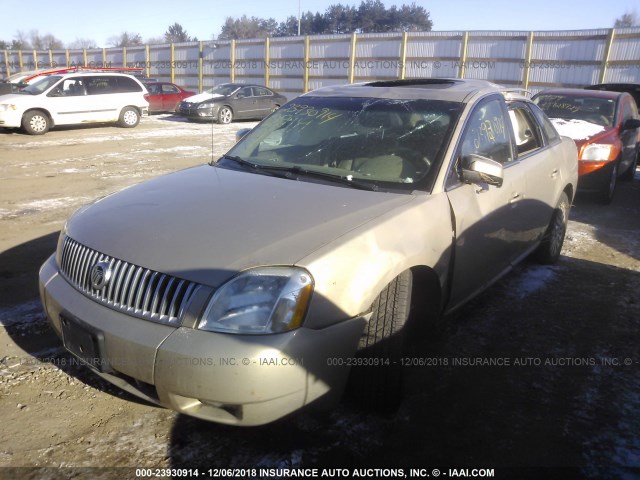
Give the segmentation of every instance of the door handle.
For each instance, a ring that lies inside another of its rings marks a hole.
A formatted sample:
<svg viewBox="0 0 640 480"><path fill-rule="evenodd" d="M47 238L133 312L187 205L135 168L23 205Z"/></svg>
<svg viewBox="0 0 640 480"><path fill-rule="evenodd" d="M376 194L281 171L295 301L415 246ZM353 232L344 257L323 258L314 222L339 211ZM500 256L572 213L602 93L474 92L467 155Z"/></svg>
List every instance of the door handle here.
<svg viewBox="0 0 640 480"><path fill-rule="evenodd" d="M559 171L556 167L551 173L551 178L556 178L558 175Z"/></svg>
<svg viewBox="0 0 640 480"><path fill-rule="evenodd" d="M511 198L509 201L510 204L513 204L517 202L521 199L521 194L518 192L514 192L516 193L513 193Z"/></svg>

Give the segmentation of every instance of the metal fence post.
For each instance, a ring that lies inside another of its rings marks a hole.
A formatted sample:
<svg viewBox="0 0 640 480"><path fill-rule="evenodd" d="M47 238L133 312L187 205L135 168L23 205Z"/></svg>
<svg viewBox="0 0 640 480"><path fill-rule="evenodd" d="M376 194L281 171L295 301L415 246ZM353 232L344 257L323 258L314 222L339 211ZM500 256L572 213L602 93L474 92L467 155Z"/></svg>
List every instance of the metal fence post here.
<svg viewBox="0 0 640 480"><path fill-rule="evenodd" d="M612 46L615 36L615 28L611 28L608 35L604 54L601 66L601 69L599 77L599 83L603 83L605 82Z"/></svg>
<svg viewBox="0 0 640 480"><path fill-rule="evenodd" d="M465 78L465 66L467 58L467 50L468 44L469 32L464 32L462 40L462 46L460 59L459 76L460 80Z"/></svg>
<svg viewBox="0 0 640 480"><path fill-rule="evenodd" d="M530 76L532 55L533 47L534 36L534 32L532 30L528 35L525 56L525 62L523 70L523 86L526 90L528 88Z"/></svg>

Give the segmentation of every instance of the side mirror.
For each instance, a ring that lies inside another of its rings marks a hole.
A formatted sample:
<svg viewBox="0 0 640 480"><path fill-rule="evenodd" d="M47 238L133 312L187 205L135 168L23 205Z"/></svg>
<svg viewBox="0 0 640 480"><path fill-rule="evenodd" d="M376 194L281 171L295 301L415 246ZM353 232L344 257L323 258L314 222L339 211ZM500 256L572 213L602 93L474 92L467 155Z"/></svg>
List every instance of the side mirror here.
<svg viewBox="0 0 640 480"><path fill-rule="evenodd" d="M58 87L57 87L52 90L51 91L47 96L52 97L60 97L64 96L63 91Z"/></svg>
<svg viewBox="0 0 640 480"><path fill-rule="evenodd" d="M485 157L478 155L472 154L462 158L462 172L463 180L467 183L486 183L497 187L501 187L503 183L503 167L500 163Z"/></svg>
<svg viewBox="0 0 640 480"><path fill-rule="evenodd" d="M238 93L236 96L237 100L238 99L246 98L248 96L244 93Z"/></svg>
<svg viewBox="0 0 640 480"><path fill-rule="evenodd" d="M640 119L628 119L623 123L622 128L622 130L627 130L640 128Z"/></svg>
<svg viewBox="0 0 640 480"><path fill-rule="evenodd" d="M245 136L253 129L249 128L243 128L241 129L240 129L236 132L235 137L236 143L242 139Z"/></svg>

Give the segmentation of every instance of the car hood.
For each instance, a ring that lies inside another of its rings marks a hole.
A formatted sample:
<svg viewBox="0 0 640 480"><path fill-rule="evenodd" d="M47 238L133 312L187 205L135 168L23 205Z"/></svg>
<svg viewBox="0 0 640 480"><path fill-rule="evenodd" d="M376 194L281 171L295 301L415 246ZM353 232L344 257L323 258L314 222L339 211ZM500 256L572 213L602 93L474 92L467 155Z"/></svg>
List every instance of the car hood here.
<svg viewBox="0 0 640 480"><path fill-rule="evenodd" d="M203 165L145 182L106 197L78 211L67 223L67 235L79 242L98 251L140 266L215 287L242 270L259 265L292 265L324 245L366 222L414 199L413 195L365 191L338 186L297 181Z"/></svg>
<svg viewBox="0 0 640 480"><path fill-rule="evenodd" d="M209 100L221 98L224 98L224 96L220 94L201 93L201 94L194 95L186 98L185 97L184 101L190 103L200 103Z"/></svg>
<svg viewBox="0 0 640 480"><path fill-rule="evenodd" d="M559 134L573 139L578 144L586 143L595 137L599 137L614 130L612 127L607 127L582 120L573 119L568 120L557 118L551 118L551 120Z"/></svg>

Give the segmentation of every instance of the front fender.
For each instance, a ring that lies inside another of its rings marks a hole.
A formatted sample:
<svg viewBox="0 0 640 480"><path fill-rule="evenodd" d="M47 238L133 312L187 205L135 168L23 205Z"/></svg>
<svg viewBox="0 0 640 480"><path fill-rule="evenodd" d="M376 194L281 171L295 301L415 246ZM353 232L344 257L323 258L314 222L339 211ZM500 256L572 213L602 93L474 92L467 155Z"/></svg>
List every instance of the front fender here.
<svg viewBox="0 0 640 480"><path fill-rule="evenodd" d="M320 248L297 263L311 271L315 281L315 289L305 326L309 328L321 328L368 311L375 299L386 285L403 271L418 266L425 266L434 270L439 278L441 287L446 284L452 241L452 229L449 205L445 194L428 195L420 194L412 201L394 209Z"/></svg>

